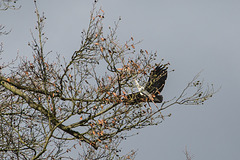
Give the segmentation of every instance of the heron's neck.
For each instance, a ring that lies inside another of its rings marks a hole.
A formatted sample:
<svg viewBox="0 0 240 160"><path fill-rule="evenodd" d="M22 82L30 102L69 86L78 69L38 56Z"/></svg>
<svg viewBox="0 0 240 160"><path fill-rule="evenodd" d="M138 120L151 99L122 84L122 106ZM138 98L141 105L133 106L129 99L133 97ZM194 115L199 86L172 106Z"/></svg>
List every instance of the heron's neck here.
<svg viewBox="0 0 240 160"><path fill-rule="evenodd" d="M134 81L137 87L139 92L140 92L145 89L144 88L144 87L141 86L135 78Z"/></svg>

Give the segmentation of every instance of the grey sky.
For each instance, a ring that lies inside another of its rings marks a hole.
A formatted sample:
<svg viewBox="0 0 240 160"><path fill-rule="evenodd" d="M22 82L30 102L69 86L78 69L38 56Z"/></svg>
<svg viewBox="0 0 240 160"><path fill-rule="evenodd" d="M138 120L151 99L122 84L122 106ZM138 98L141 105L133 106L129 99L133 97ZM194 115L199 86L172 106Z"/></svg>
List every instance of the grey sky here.
<svg viewBox="0 0 240 160"><path fill-rule="evenodd" d="M240 143L240 107L239 103L240 97L239 91L240 87L240 0L154 0L150 1L138 0L101 0L98 5L105 11L105 26L111 25L120 15L122 19L118 33L119 39L124 43L131 35L137 40L144 40L138 47L152 51L157 51L160 61L163 57L166 61L171 63L171 68L176 70L170 73L163 92L164 99L170 99L178 95L187 84L199 71L203 70L201 77L206 82L215 84L216 88L222 87L220 91L211 99L202 106L175 106L164 113L172 113L172 117L165 120L160 126L150 127L141 130L139 135L128 139L122 146L124 150L129 149L138 149L137 160L156 159L170 160L185 159L183 152L186 146L194 156L194 160L214 160L239 159ZM71 55L74 51L78 49L80 41L80 33L82 29L87 27L89 19L89 13L92 7L92 1L74 0L41 0L39 4L40 11L44 11L47 18L45 31L49 39L47 49L51 50L55 53L59 53L66 57ZM20 2L22 6L21 10L13 11L0 12L0 24L4 24L7 29L12 29L11 35L0 37L0 42L4 41L4 60L10 60L15 56L18 49L20 55L31 56L31 51L27 44L31 40L30 29L34 30L34 26L36 21L33 2L29 1Z"/></svg>

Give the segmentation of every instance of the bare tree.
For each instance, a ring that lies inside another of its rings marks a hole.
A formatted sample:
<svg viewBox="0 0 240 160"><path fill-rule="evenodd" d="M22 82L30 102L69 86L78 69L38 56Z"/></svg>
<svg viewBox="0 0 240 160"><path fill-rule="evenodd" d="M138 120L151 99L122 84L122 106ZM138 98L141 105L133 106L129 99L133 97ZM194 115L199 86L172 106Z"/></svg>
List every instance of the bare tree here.
<svg viewBox="0 0 240 160"><path fill-rule="evenodd" d="M165 118L171 115L164 115L163 111L176 104L183 105L197 105L201 104L211 97L215 92L212 86L205 88L202 82L198 81L198 75L189 83L179 96L177 96L171 100L160 103L156 103L148 97L140 101L135 100L141 93L137 91L137 87L134 83L134 79L137 79L140 85L147 81L152 70L158 66L164 62L155 62L157 54L142 49L138 52L135 48L136 43L132 36L125 43L121 44L117 38L117 30L120 19L115 23L114 27L109 27L109 33L103 33L103 26L104 12L102 9L96 10L96 2L91 12L89 25L87 29L82 32L82 40L79 49L74 52L69 60L61 59L59 54L56 58L56 61L51 61L48 57L51 52L47 52L44 47L47 41L44 31L45 19L44 14L40 14L35 1L37 21L36 30L36 35L31 32L33 40L29 44L33 52L33 57L31 60L21 57L17 67L12 67L10 73L5 72L11 65L2 65L0 72L0 155L1 159L51 159L72 158L68 154L69 151L77 147L83 148L79 153L80 159L133 159L135 156L135 150L121 157L119 154L119 145L121 141L132 135L131 130L159 124ZM106 67L105 72L99 70L99 66ZM188 96L187 92L193 88L194 92ZM167 69L168 64L162 64ZM158 94L151 94L153 98ZM134 95L131 99L130 95Z"/></svg>
<svg viewBox="0 0 240 160"><path fill-rule="evenodd" d="M185 149L184 153L186 157L186 160L192 160L194 156L192 154L191 156L186 146Z"/></svg>
<svg viewBox="0 0 240 160"><path fill-rule="evenodd" d="M0 0L0 10L14 9L18 9L21 7L19 6L14 5L16 4L18 0Z"/></svg>

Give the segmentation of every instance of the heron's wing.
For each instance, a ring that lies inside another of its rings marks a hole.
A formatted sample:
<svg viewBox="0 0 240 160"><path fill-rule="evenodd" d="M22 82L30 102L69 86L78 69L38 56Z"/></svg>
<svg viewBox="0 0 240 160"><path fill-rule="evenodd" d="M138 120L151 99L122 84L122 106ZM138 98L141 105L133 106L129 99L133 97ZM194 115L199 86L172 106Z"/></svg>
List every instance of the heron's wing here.
<svg viewBox="0 0 240 160"><path fill-rule="evenodd" d="M161 66L157 66L154 70L151 71L147 84L146 82L145 90L152 94L156 94L154 95L160 94L160 93L162 90L165 84L165 80L167 79L167 65L159 65Z"/></svg>

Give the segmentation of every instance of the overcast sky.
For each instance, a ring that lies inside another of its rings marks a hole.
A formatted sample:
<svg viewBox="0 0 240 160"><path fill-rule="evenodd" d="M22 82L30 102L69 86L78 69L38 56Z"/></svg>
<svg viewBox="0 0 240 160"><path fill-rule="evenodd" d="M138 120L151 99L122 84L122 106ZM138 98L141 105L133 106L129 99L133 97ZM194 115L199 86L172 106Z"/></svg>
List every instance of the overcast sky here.
<svg viewBox="0 0 240 160"><path fill-rule="evenodd" d="M202 106L175 106L166 111L166 114L171 113L173 116L165 120L161 125L147 128L140 130L140 134L134 137L129 138L122 146L125 150L138 149L136 160L160 160L185 160L184 152L186 145L190 153L194 155L194 160L214 160L239 159L240 145L240 96L239 92L240 88L240 0L148 0L100 0L98 7L102 7L105 12L104 26L112 25L120 15L122 19L118 33L119 39L124 43L131 35L137 40L144 40L138 47L152 51L157 51L158 55L159 61L163 58L171 64L171 69L176 69L169 76L162 94L166 100L178 95L187 84L199 71L203 70L200 78L209 84L213 83L217 88L221 87L221 90ZM38 2L40 11L44 11L47 18L46 25L46 34L49 38L47 49L67 57L79 48L80 38L80 32L87 27L89 19L89 14L92 7L92 0L42 0ZM3 61L9 60L16 56L17 50L21 56L31 56L31 49L26 45L31 40L30 29L34 30L36 19L34 12L34 6L31 0L18 3L22 5L20 10L15 11L9 10L5 12L0 12L0 24L4 24L6 28L12 30L8 36L0 36L0 42L4 42L4 48Z"/></svg>

